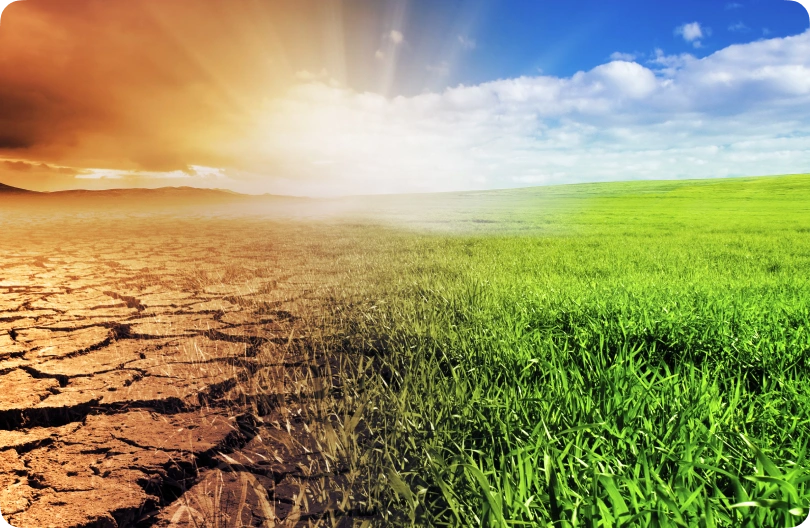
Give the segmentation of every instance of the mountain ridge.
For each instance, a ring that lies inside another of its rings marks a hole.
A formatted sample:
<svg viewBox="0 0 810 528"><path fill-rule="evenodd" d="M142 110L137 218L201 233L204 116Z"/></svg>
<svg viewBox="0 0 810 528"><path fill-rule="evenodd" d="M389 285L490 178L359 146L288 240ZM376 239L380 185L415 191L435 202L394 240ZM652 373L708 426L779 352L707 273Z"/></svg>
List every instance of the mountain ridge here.
<svg viewBox="0 0 810 528"><path fill-rule="evenodd" d="M125 198L129 196L145 197L212 198L253 200L254 199L307 199L299 196L270 194L254 195L244 194L229 190L214 188L201 188L186 186L171 186L155 188L140 188L136 187L128 188L94 190L86 189L74 189L54 191L37 191L11 186L0 182L0 196L12 194L17 195L21 194L31 197L54 197L95 198L108 197Z"/></svg>
<svg viewBox="0 0 810 528"><path fill-rule="evenodd" d="M25 189L15 187L0 183L0 194L36 194L36 191L32 191Z"/></svg>

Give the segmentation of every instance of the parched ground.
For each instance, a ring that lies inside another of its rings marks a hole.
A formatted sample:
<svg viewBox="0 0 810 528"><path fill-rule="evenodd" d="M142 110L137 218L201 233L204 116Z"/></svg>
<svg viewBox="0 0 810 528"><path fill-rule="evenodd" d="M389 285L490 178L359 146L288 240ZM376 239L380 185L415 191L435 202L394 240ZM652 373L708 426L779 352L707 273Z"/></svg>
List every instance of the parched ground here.
<svg viewBox="0 0 810 528"><path fill-rule="evenodd" d="M357 522L352 487L333 446L327 446L310 409L328 385L329 363L308 348L303 313L315 302L326 279L318 274L311 252L298 243L312 231L261 220L157 217L131 214L100 218L76 213L64 218L0 216L3 233L0 243L0 512L17 528L149 526L350 526Z"/></svg>

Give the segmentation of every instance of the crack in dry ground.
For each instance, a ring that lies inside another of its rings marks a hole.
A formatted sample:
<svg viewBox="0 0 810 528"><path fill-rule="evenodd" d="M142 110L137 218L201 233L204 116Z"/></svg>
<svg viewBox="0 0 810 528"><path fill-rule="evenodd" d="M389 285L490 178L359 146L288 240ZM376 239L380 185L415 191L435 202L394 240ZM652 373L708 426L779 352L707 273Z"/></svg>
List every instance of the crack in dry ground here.
<svg viewBox="0 0 810 528"><path fill-rule="evenodd" d="M267 232L240 240L248 224L207 222L205 230L192 223L179 227L173 222L141 218L105 226L81 219L68 224L39 219L8 224L0 261L0 512L18 528L155 526L351 526L350 518L355 512L352 489L334 456L326 453L311 431L316 425L289 408L304 406L329 386L320 360L307 353L297 314L313 295L313 286L292 270L305 268L306 255L268 252Z"/></svg>

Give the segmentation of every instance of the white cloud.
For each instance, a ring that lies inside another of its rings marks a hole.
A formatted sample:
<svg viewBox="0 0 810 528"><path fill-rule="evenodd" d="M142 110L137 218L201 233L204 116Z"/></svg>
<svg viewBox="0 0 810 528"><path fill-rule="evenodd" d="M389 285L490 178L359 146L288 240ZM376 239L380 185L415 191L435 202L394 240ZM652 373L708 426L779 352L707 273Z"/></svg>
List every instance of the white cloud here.
<svg viewBox="0 0 810 528"><path fill-rule="evenodd" d="M742 4L735 2L730 2L725 5L726 10L731 10L738 9L743 7Z"/></svg>
<svg viewBox="0 0 810 528"><path fill-rule="evenodd" d="M632 62L636 60L640 55L636 53L614 52L610 55L610 59L614 61L623 61Z"/></svg>
<svg viewBox="0 0 810 528"><path fill-rule="evenodd" d="M745 24L741 21L732 24L728 26L728 30L732 32L746 32L750 30L750 28Z"/></svg>
<svg viewBox="0 0 810 528"><path fill-rule="evenodd" d="M223 180L227 179L226 170L221 168L216 168L203 166L191 165L185 170L177 170L169 172L137 171L106 169L89 169L75 176L76 179L99 180L121 180L133 178L155 180L197 180L197 183L214 180Z"/></svg>
<svg viewBox="0 0 810 528"><path fill-rule="evenodd" d="M613 61L569 77L539 76L506 79L412 96L389 98L317 82L302 83L282 99L268 102L257 138L261 141L247 147L249 152L265 150L264 164L287 179L256 179L273 185L260 191L314 194L336 194L449 190L521 186L530 183L563 183L650 178L688 178L805 172L810 168L810 34L731 46L702 59L687 54L670 56L659 50L647 66L627 61ZM329 164L314 164L312 160L329 160Z"/></svg>
<svg viewBox="0 0 810 528"><path fill-rule="evenodd" d="M675 29L675 34L682 36L685 41L692 44L696 48L702 47L702 39L710 33L709 29L704 27L698 22L693 22L691 23L687 23L680 26Z"/></svg>
<svg viewBox="0 0 810 528"><path fill-rule="evenodd" d="M462 35L458 35L457 39L463 49L468 50L473 50L478 46L475 40Z"/></svg>
<svg viewBox="0 0 810 528"><path fill-rule="evenodd" d="M678 70L686 67L689 62L699 60L694 56L687 53L676 55L666 55L660 48L656 48L654 57L647 62L660 74L666 76L673 76Z"/></svg>
<svg viewBox="0 0 810 528"><path fill-rule="evenodd" d="M128 175L128 171L108 169L88 169L75 176L76 179L99 180L115 180L122 179ZM172 173L165 173L167 177L171 177L178 173L182 174L182 171L176 171Z"/></svg>
<svg viewBox="0 0 810 528"><path fill-rule="evenodd" d="M206 179L212 179L221 180L227 178L224 169L193 165L186 171L190 176Z"/></svg>
<svg viewBox="0 0 810 528"><path fill-rule="evenodd" d="M401 44L404 40L404 36L401 32L396 30L392 30L389 34L388 37L392 43L396 45Z"/></svg>
<svg viewBox="0 0 810 528"><path fill-rule="evenodd" d="M696 40L703 39L703 30L701 26L698 22L691 23L685 24L676 29L676 34L683 35L684 39L690 42Z"/></svg>
<svg viewBox="0 0 810 528"><path fill-rule="evenodd" d="M375 53L375 58L379 60L381 60L385 58L385 54L382 50L378 49Z"/></svg>
<svg viewBox="0 0 810 528"><path fill-rule="evenodd" d="M613 61L597 67L584 76L591 76L596 86L600 85L611 91L617 99L626 98L642 98L651 94L657 88L657 82L654 72L634 62L618 61Z"/></svg>

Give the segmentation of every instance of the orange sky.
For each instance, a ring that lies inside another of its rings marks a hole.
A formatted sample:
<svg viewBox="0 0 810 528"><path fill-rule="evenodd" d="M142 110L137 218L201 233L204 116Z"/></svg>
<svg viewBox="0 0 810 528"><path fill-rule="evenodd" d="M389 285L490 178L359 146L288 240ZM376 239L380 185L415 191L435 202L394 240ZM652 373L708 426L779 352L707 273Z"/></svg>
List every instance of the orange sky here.
<svg viewBox="0 0 810 528"><path fill-rule="evenodd" d="M356 2L349 17L339 3L328 0L31 0L10 5L0 28L0 159L0 179L8 183L43 190L77 186L71 175L90 168L123 171L172 172L194 166L253 169L260 163L263 171L272 171L272 156L263 155L260 160L247 159L242 142L257 126L257 110L297 81L296 72L329 70L331 77L346 81L344 16L356 26L372 22L364 19L362 2Z"/></svg>
<svg viewBox="0 0 810 528"><path fill-rule="evenodd" d="M751 32L748 41L704 51L704 42L687 38L680 15L667 18L656 7L649 13L664 24L646 52L614 48L597 39L586 17L580 26L575 7L591 3L469 0L27 0L9 5L0 23L0 183L36 190L178 186L215 187L250 193L328 195L485 189L547 184L655 178L702 178L806 172L810 164L810 31L763 38ZM555 10L570 28L553 39L534 26ZM595 50L596 58L574 65L568 49L575 40L582 49ZM569 66L564 72L544 73L532 61L541 56ZM526 21L514 9L522 5L539 7ZM527 33L516 36L503 17L526 26ZM713 45L707 28L705 47ZM626 35L626 25L612 29Z"/></svg>

